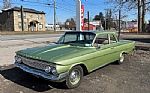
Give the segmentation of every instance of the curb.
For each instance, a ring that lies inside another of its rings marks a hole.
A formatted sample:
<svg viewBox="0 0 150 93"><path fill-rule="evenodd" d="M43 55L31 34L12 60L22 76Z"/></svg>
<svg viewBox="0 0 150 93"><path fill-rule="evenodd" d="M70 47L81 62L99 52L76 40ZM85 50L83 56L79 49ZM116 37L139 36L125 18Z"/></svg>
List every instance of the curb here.
<svg viewBox="0 0 150 93"><path fill-rule="evenodd" d="M150 51L150 46L137 45L135 46L136 50L141 50Z"/></svg>

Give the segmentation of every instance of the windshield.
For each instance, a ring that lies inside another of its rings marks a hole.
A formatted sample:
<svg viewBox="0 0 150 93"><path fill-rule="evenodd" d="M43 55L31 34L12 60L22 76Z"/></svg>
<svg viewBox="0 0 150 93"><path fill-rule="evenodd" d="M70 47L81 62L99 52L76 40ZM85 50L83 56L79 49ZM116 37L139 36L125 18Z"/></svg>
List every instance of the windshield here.
<svg viewBox="0 0 150 93"><path fill-rule="evenodd" d="M95 34L91 32L67 32L59 39L58 44L79 44L77 45L81 44L84 45L82 44L86 45L89 45L89 47L92 43L95 37Z"/></svg>

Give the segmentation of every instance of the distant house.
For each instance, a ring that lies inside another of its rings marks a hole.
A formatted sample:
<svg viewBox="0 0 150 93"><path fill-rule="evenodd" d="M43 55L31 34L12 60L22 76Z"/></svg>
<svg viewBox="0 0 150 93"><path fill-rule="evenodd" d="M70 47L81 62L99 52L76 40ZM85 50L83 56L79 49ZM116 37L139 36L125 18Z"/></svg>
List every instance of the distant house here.
<svg viewBox="0 0 150 93"><path fill-rule="evenodd" d="M0 14L0 30L7 31L21 31L22 29L21 13L21 8L17 7L12 8L3 10L2 11ZM43 11L39 11L32 9L27 8L23 8L23 17L24 31L45 31L45 13Z"/></svg>
<svg viewBox="0 0 150 93"><path fill-rule="evenodd" d="M91 21L89 24L89 30L99 30L103 29L102 25L100 21ZM88 23L86 23L88 22L84 23L84 29L82 30L88 30Z"/></svg>
<svg viewBox="0 0 150 93"><path fill-rule="evenodd" d="M54 25L52 24L47 24L45 28L46 28L46 31L49 31L54 30ZM63 29L61 25L57 24L56 25L56 30L62 30Z"/></svg>
<svg viewBox="0 0 150 93"><path fill-rule="evenodd" d="M96 26L92 24L89 24L89 30L96 30ZM84 29L82 30L88 30L88 23L84 23Z"/></svg>
<svg viewBox="0 0 150 93"><path fill-rule="evenodd" d="M136 21L128 21L126 25L128 33L129 32L138 32L138 22Z"/></svg>

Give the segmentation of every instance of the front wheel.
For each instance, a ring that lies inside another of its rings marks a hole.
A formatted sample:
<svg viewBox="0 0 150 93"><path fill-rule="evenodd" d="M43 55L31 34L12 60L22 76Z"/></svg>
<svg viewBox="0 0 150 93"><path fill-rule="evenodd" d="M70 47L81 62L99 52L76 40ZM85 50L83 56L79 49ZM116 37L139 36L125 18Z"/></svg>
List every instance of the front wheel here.
<svg viewBox="0 0 150 93"><path fill-rule="evenodd" d="M66 79L66 84L67 88L71 89L74 88L78 87L80 85L83 75L83 70L81 66L76 66L72 68L69 72L69 74L67 78Z"/></svg>

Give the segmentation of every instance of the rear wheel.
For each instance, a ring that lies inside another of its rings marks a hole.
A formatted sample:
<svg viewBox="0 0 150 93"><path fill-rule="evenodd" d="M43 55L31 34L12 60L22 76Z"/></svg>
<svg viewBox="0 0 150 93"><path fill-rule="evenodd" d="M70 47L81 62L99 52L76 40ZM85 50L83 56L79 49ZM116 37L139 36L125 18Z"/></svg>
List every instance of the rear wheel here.
<svg viewBox="0 0 150 93"><path fill-rule="evenodd" d="M83 75L83 70L81 66L76 66L72 68L69 72L69 74L67 78L66 79L66 84L67 88L72 89L70 88L75 88L79 86L81 82Z"/></svg>
<svg viewBox="0 0 150 93"><path fill-rule="evenodd" d="M123 52L122 54L121 52L120 57L118 61L119 64L122 64L123 63L125 58L125 54Z"/></svg>

